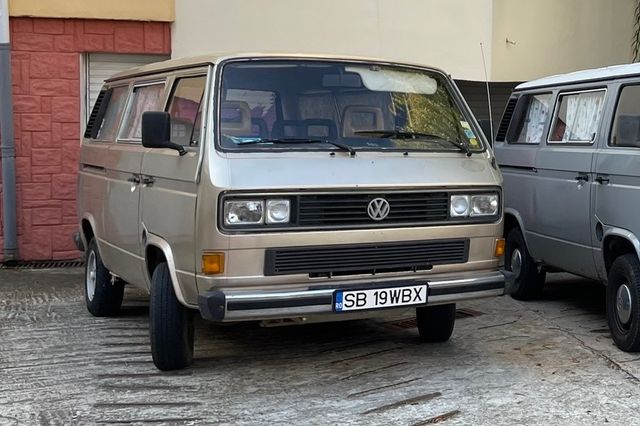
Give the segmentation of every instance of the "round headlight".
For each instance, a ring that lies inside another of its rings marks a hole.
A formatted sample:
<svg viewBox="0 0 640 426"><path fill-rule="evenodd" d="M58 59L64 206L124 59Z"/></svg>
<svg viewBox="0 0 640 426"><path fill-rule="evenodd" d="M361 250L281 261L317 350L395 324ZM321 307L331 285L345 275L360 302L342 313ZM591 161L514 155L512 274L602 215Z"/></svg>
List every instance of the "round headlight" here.
<svg viewBox="0 0 640 426"><path fill-rule="evenodd" d="M270 224L284 223L288 223L290 218L290 201L285 199L280 200L267 200L266 208L267 212L266 222Z"/></svg>
<svg viewBox="0 0 640 426"><path fill-rule="evenodd" d="M465 195L451 195L450 212L451 217L461 217L468 216L469 212L469 196Z"/></svg>

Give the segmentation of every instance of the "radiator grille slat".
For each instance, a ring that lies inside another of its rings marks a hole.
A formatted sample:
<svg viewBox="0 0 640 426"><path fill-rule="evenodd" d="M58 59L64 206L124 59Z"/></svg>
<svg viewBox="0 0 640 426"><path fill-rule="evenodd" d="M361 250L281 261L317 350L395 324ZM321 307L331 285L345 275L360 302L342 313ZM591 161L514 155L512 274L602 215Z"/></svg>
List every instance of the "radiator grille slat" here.
<svg viewBox="0 0 640 426"><path fill-rule="evenodd" d="M433 265L463 263L467 262L469 241L465 239L459 240L442 240L402 243L349 245L323 246L319 247L283 248L267 249L265 259L265 275L269 276L296 273L335 275L335 274L364 273L425 269Z"/></svg>

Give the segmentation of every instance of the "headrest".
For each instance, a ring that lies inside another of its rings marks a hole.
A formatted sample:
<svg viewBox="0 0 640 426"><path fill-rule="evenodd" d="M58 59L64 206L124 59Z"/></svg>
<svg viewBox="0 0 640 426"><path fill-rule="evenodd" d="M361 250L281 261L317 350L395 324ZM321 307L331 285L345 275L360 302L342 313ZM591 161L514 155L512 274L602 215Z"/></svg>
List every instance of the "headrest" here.
<svg viewBox="0 0 640 426"><path fill-rule="evenodd" d="M240 101L227 101L222 103L221 108L221 130L223 134L234 136L252 136L252 131L251 112L248 103Z"/></svg>
<svg viewBox="0 0 640 426"><path fill-rule="evenodd" d="M379 130L384 130L384 122L382 109L378 107L366 106L350 106L345 108L343 116L342 127L342 133L343 137L350 137L357 136L356 132L360 131Z"/></svg>

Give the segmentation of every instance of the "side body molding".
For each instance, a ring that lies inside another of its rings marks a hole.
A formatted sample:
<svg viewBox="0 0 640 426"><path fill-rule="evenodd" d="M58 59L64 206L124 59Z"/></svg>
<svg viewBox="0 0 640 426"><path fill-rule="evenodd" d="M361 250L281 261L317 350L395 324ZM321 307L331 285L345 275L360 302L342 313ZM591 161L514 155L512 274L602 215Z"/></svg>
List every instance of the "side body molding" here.
<svg viewBox="0 0 640 426"><path fill-rule="evenodd" d="M145 252L147 246L154 246L160 249L164 254L169 270L173 285L174 291L179 302L185 306L191 308L198 308L197 303L196 305L192 305L186 302L176 271L173 253L169 244L163 238L151 233L147 233L146 236L147 241L146 243ZM151 282L151 278L149 275L149 282ZM148 258L144 260L148 263Z"/></svg>

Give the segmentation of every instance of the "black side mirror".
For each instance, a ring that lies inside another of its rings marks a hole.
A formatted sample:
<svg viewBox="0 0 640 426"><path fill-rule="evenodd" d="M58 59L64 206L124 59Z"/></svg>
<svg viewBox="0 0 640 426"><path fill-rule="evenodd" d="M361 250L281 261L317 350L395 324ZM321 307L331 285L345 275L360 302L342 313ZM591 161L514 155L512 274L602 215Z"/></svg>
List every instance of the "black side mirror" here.
<svg viewBox="0 0 640 426"><path fill-rule="evenodd" d="M171 129L171 118L169 112L155 111L148 111L142 113L142 146L150 148L168 148L177 150L180 156L184 155L188 152L180 145L170 141Z"/></svg>

